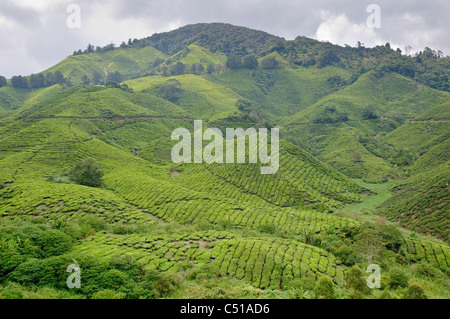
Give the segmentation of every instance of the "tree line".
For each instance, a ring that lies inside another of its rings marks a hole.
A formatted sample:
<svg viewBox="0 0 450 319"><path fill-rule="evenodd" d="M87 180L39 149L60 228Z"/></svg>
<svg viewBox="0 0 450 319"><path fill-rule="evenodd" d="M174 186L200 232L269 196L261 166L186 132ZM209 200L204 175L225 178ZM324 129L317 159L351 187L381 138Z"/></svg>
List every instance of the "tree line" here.
<svg viewBox="0 0 450 319"><path fill-rule="evenodd" d="M11 78L11 83L14 88L42 88L51 86L57 84L65 84L71 87L71 83L69 78L65 78L60 71L56 71L55 73L49 72L45 74L45 75L41 73L37 74L33 74L28 78L21 75L16 75ZM7 81L4 76L0 76L0 87L7 86Z"/></svg>

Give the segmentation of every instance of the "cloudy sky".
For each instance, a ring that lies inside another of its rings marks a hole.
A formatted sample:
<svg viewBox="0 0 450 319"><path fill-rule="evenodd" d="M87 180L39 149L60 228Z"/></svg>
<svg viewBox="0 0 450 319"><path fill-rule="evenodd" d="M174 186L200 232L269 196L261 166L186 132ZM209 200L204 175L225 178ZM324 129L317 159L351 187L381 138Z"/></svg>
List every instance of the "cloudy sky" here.
<svg viewBox="0 0 450 319"><path fill-rule="evenodd" d="M315 0L311 1L299 0L100 0L0 0L0 74L9 77L19 74L26 75L42 71L70 55L74 50L86 48L89 43L101 46L111 43L119 44L129 38L142 38L158 32L169 31L188 24L204 22L224 22L265 31L289 40L301 35L342 45L347 44L354 47L359 40L368 47L388 42L395 48L411 47L411 53L427 47L443 51L445 55L450 55L450 0L444 0ZM374 27L377 21L368 17L376 11L366 9L372 4L377 4L380 10L380 28ZM77 11L72 8L80 8L79 21Z"/></svg>

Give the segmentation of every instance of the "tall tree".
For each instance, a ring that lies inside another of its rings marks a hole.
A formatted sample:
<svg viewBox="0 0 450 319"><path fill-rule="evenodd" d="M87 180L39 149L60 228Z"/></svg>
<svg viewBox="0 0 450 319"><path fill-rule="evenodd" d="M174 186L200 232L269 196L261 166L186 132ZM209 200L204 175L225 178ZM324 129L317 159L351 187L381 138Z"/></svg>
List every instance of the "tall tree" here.
<svg viewBox="0 0 450 319"><path fill-rule="evenodd" d="M117 71L115 72L109 73L106 78L107 83L108 82L112 82L121 83L123 80L122 74Z"/></svg>
<svg viewBox="0 0 450 319"><path fill-rule="evenodd" d="M91 81L87 75L86 74L82 76L82 81L83 85L89 85Z"/></svg>
<svg viewBox="0 0 450 319"><path fill-rule="evenodd" d="M278 67L278 62L275 57L265 57L261 62L261 67L268 69L272 69Z"/></svg>
<svg viewBox="0 0 450 319"><path fill-rule="evenodd" d="M235 55L231 55L227 57L226 66L231 69L236 69L241 67L242 65L242 61L241 57Z"/></svg>
<svg viewBox="0 0 450 319"><path fill-rule="evenodd" d="M59 71L56 71L54 75L54 80L55 84L62 84L64 82L64 78L63 74Z"/></svg>
<svg viewBox="0 0 450 319"><path fill-rule="evenodd" d="M47 74L46 72L44 83L46 87L51 86L55 84L54 75L52 72L48 72Z"/></svg>
<svg viewBox="0 0 450 319"><path fill-rule="evenodd" d="M7 80L4 76L0 76L0 87L3 87L7 85Z"/></svg>
<svg viewBox="0 0 450 319"><path fill-rule="evenodd" d="M13 76L11 80L12 84L14 88L28 88L28 81L26 77L22 77L21 75L17 76Z"/></svg>
<svg viewBox="0 0 450 319"><path fill-rule="evenodd" d="M170 71L171 75L181 75L185 73L186 66L181 62L179 60L176 64L170 67Z"/></svg>
<svg viewBox="0 0 450 319"><path fill-rule="evenodd" d="M102 82L103 77L102 77L101 73L95 70L92 75L92 82L95 84L101 84Z"/></svg>
<svg viewBox="0 0 450 319"><path fill-rule="evenodd" d="M243 67L251 69L256 69L258 66L258 62L257 58L253 55L248 55L243 58Z"/></svg>
<svg viewBox="0 0 450 319"><path fill-rule="evenodd" d="M33 88L41 88L45 86L45 79L43 74L41 73L37 74L32 74L30 77L30 86Z"/></svg>

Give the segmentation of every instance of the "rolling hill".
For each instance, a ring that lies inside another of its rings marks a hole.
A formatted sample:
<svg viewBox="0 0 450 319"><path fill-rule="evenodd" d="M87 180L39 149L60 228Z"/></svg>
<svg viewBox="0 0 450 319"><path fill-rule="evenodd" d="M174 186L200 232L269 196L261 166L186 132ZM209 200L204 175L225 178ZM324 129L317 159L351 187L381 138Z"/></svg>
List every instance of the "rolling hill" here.
<svg viewBox="0 0 450 319"><path fill-rule="evenodd" d="M42 74L61 72L69 80L44 87L15 88L10 82L0 89L0 297L48 295L52 298L212 298L322 298L316 286L328 281L336 298L401 298L412 283L420 285L428 297L448 298L450 254L449 241L449 94L445 87L429 86L403 67L433 70L439 65L449 66L448 58L425 58L420 63L385 46L373 48L344 48L300 37L292 41L247 28L217 23L192 25L127 43L118 48L98 49L68 57ZM171 160L172 132L179 127L193 131L195 120L203 120L205 128L276 128L280 129L279 170L274 175L260 175L261 163L225 164L176 164ZM87 159L94 159L103 172L101 186L94 187L76 181L76 168ZM365 268L373 262L382 268L382 289L369 291L351 284L352 280L365 283ZM65 284L66 267L76 259L88 277L80 290L68 290ZM231 58L243 58L241 66L231 66ZM407 283L396 283L400 271ZM257 67L245 64L249 59L258 61ZM102 76L95 84L94 72Z"/></svg>

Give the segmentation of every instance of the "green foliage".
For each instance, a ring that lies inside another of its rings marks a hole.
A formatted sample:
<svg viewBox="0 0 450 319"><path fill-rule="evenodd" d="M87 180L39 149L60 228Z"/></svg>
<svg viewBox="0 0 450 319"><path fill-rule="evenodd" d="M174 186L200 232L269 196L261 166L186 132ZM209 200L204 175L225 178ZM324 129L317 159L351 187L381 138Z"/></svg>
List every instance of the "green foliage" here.
<svg viewBox="0 0 450 319"><path fill-rule="evenodd" d="M95 48L91 45L40 74L13 79L17 82L29 80L30 91L11 85L0 87L0 297L5 298L296 298L363 298L368 294L364 279L366 263L376 260L383 270L383 292L373 291L372 297L397 298L407 293L419 297L423 294L407 282L419 282L428 297L448 298L448 269L450 253L447 243L407 232L375 216L374 212L415 231L434 235L444 240L448 239L448 93L426 87L423 83L448 91L448 59L428 49L414 57L402 56L387 45L368 48L341 47L301 37L289 42L262 32L221 24L200 24L122 44ZM276 175L260 175L261 164L174 165L170 159L170 134L176 127L192 128L192 119L203 119L205 127L281 128L280 168ZM74 184L70 169L87 179L100 175L99 164L81 165L79 160L95 156L105 173L93 188ZM76 260L82 271L82 288L68 291L66 268ZM376 183L402 177L402 181L371 185L348 177ZM235 55L235 70L223 67Z"/></svg>
<svg viewBox="0 0 450 319"><path fill-rule="evenodd" d="M377 119L378 117L376 113L375 107L372 105L368 105L368 106L364 108L363 113L363 119L369 120L372 119Z"/></svg>
<svg viewBox="0 0 450 319"><path fill-rule="evenodd" d="M365 275L361 269L357 266L352 266L345 274L345 280L348 287L353 289L363 294L368 294L369 290L367 286Z"/></svg>
<svg viewBox="0 0 450 319"><path fill-rule="evenodd" d="M47 230L42 232L37 239L38 244L43 253L43 256L46 257L55 256L63 254L71 249L72 243L70 237L58 230Z"/></svg>
<svg viewBox="0 0 450 319"><path fill-rule="evenodd" d="M262 232L270 234L274 234L277 230L275 225L273 224L262 224L264 225L260 225L259 230Z"/></svg>
<svg viewBox="0 0 450 319"><path fill-rule="evenodd" d="M336 63L340 62L339 56L338 56L337 52L332 49L324 49L326 50L320 52L317 60L317 64L319 68L322 68L328 65L333 65L331 64Z"/></svg>
<svg viewBox="0 0 450 319"><path fill-rule="evenodd" d="M158 90L162 96L163 97L168 100L172 102L175 102L180 99L182 92L183 92L182 85L178 80L174 79L168 79L164 84L160 85Z"/></svg>
<svg viewBox="0 0 450 319"><path fill-rule="evenodd" d="M337 110L335 106L326 106L321 113L317 114L313 121L315 123L327 124L339 122L344 122L348 120L348 118L347 114L343 113L341 113Z"/></svg>
<svg viewBox="0 0 450 319"><path fill-rule="evenodd" d="M267 69L273 69L278 67L278 62L275 57L265 57L267 58L263 58L261 62L261 67Z"/></svg>
<svg viewBox="0 0 450 319"><path fill-rule="evenodd" d="M382 236L380 232L376 229L369 226L365 226L361 228L359 233L355 237L355 241L353 245L354 249L363 260L367 260L368 264L371 264L373 260L377 260L379 258L380 252L384 249Z"/></svg>
<svg viewBox="0 0 450 319"><path fill-rule="evenodd" d="M170 74L174 76L179 75L181 75L185 73L186 69L186 67L182 62L178 61L177 63L170 67Z"/></svg>
<svg viewBox="0 0 450 319"><path fill-rule="evenodd" d="M76 183L81 185L93 187L97 187L102 185L103 170L102 169L101 164L92 158L88 158L82 161L81 161L72 169L71 174L73 178Z"/></svg>
<svg viewBox="0 0 450 319"><path fill-rule="evenodd" d="M6 86L7 84L7 80L4 76L0 76L0 88Z"/></svg>
<svg viewBox="0 0 450 319"><path fill-rule="evenodd" d="M231 55L227 57L226 66L227 67L231 69L237 69L241 67L242 67L242 58L238 56L234 55Z"/></svg>
<svg viewBox="0 0 450 319"><path fill-rule="evenodd" d="M423 289L420 285L414 283L410 285L407 290L403 297L403 299L428 299Z"/></svg>
<svg viewBox="0 0 450 319"><path fill-rule="evenodd" d="M13 76L11 79L12 86L15 88L28 88L28 82L27 78L20 75L18 76Z"/></svg>
<svg viewBox="0 0 450 319"><path fill-rule="evenodd" d="M256 57L257 56L251 55L247 55L243 57L242 62L242 66L245 68L252 69L256 69L258 66L258 61Z"/></svg>
<svg viewBox="0 0 450 319"><path fill-rule="evenodd" d="M121 83L123 80L123 78L121 74L117 71L115 72L109 73L106 77L106 82L112 82Z"/></svg>
<svg viewBox="0 0 450 319"><path fill-rule="evenodd" d="M389 276L389 283L390 287L396 288L399 287L408 287L408 283L409 279L408 275L403 270L396 268L395 268L390 271Z"/></svg>
<svg viewBox="0 0 450 319"><path fill-rule="evenodd" d="M318 281L315 288L314 289L315 296L320 299L334 299L336 298L336 294L334 285L331 279L325 276L322 276Z"/></svg>

